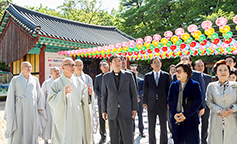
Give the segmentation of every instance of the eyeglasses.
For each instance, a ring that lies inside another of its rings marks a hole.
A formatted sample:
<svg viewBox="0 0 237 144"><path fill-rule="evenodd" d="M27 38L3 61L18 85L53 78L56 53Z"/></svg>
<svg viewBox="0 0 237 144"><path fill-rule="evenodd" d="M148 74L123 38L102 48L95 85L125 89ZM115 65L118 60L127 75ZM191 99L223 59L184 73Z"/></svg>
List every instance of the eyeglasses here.
<svg viewBox="0 0 237 144"><path fill-rule="evenodd" d="M62 66L66 66L69 65L70 67L74 67L76 65L74 64L65 64Z"/></svg>
<svg viewBox="0 0 237 144"><path fill-rule="evenodd" d="M75 67L81 67L83 65L75 65Z"/></svg>
<svg viewBox="0 0 237 144"><path fill-rule="evenodd" d="M23 66L27 68L32 68L32 66Z"/></svg>
<svg viewBox="0 0 237 144"><path fill-rule="evenodd" d="M233 63L233 60L226 60L227 63Z"/></svg>
<svg viewBox="0 0 237 144"><path fill-rule="evenodd" d="M180 74L180 73L184 72L182 70L178 69L176 69L176 73Z"/></svg>

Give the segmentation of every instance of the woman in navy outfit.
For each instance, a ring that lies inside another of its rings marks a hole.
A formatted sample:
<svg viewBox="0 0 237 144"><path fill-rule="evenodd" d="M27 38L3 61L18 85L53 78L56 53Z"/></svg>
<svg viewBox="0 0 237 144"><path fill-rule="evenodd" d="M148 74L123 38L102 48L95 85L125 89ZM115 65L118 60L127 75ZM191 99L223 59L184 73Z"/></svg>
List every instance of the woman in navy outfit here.
<svg viewBox="0 0 237 144"><path fill-rule="evenodd" d="M171 111L171 116L170 120L172 127L172 137L174 141L174 144L199 144L199 129L198 131L199 119L198 110L201 105L202 100L201 99L202 95L199 83L191 79L192 74L192 70L191 66L188 62L182 61L176 65L176 75L178 80L172 83L169 90L168 98L168 102L170 113Z"/></svg>

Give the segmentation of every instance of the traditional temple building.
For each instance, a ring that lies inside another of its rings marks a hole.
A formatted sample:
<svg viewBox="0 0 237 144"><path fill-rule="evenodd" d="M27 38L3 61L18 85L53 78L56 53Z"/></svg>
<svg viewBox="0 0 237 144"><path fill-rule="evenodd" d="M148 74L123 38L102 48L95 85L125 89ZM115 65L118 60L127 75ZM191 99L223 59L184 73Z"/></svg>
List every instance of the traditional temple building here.
<svg viewBox="0 0 237 144"><path fill-rule="evenodd" d="M49 77L45 76L49 73L49 67L54 66L59 66L61 61L63 57L58 56L57 51L72 50L102 46L119 43L126 42L135 39L120 31L114 26L103 26L88 24L52 16L34 11L14 4L9 2L8 6L4 13L3 17L0 23L0 61L11 64L11 73L14 75L18 75L20 73L21 61L30 61L32 65L32 74L38 77L41 83ZM85 68L89 68L89 73L94 71L93 69L93 65L85 65ZM91 60L86 60L85 64L86 63L91 63ZM93 63L98 64L98 61Z"/></svg>

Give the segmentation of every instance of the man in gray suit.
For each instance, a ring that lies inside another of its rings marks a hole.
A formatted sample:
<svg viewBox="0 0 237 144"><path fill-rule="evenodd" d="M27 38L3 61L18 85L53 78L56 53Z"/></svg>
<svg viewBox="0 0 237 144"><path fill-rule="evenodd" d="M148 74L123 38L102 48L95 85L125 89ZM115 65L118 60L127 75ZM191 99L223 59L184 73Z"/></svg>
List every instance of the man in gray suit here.
<svg viewBox="0 0 237 144"><path fill-rule="evenodd" d="M207 144L208 129L209 121L210 110L207 106L205 109L205 113L201 116L202 121L200 122L202 123L201 128L201 144ZM200 59L194 62L194 69L199 72L201 72L202 75L204 80L205 86L205 92L207 87L207 86L211 81L212 83L212 79L210 75L203 73L205 69L204 64L204 62Z"/></svg>
<svg viewBox="0 0 237 144"><path fill-rule="evenodd" d="M108 117L111 142L111 144L118 144L120 140L119 139L120 132L124 144L132 144L133 142L132 125L132 119L134 119L135 118L137 109L138 109L137 98L138 93L137 92L136 87L132 73L125 71L121 70L121 64L122 66L121 57L117 54L115 54L110 57L110 62L113 69L113 71L106 73L102 78L102 101L101 105L102 111L102 116L106 121Z"/></svg>

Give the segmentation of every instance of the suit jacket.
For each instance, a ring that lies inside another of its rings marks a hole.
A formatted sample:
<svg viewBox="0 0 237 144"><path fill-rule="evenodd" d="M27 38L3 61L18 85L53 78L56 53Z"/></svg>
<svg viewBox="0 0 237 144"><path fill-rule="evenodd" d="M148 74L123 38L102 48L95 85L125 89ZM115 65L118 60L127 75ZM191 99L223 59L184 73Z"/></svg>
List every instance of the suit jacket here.
<svg viewBox="0 0 237 144"><path fill-rule="evenodd" d="M137 79L138 87L138 94L140 98L143 98L143 86L144 80L138 77L135 79Z"/></svg>
<svg viewBox="0 0 237 144"><path fill-rule="evenodd" d="M195 126L199 124L199 119L198 110L201 104L202 99L201 98L202 95L199 83L195 81L190 78L187 83L183 92L183 105L184 111L183 113L186 118L184 122L183 122L186 128L193 126ZM170 87L168 97L168 101L169 109L171 113L171 124L175 124L176 120L174 119L174 115L179 112L176 111L178 101L179 93L179 85L180 81L176 80L178 81L173 82Z"/></svg>
<svg viewBox="0 0 237 144"><path fill-rule="evenodd" d="M205 92L206 90L206 89L209 83L212 82L212 77L210 75L203 73L203 75L202 73L205 85Z"/></svg>
<svg viewBox="0 0 237 144"><path fill-rule="evenodd" d="M94 91L96 94L98 98L98 104L100 107L101 103L101 100L102 96L101 95L101 91L102 77L104 74L102 73L97 75L96 74L94 85Z"/></svg>
<svg viewBox="0 0 237 144"><path fill-rule="evenodd" d="M102 113L107 113L108 115L108 120L113 120L117 117L118 107L119 104L120 108L120 112L124 119L127 119L132 118L132 111L134 110L138 111L137 96L137 90L135 84L135 82L131 73L130 72L121 70L119 88L117 89L115 82L114 75L113 71L107 73L103 75L102 80L102 106L101 104Z"/></svg>
<svg viewBox="0 0 237 144"><path fill-rule="evenodd" d="M202 104L200 108L198 109L206 108L205 96L206 90L205 83L201 73L197 71L193 70L192 69L193 74L191 78L193 80L199 82L201 88L202 96ZM173 81L176 81L177 80L176 73L173 78Z"/></svg>
<svg viewBox="0 0 237 144"><path fill-rule="evenodd" d="M219 81L215 81L217 82L212 82L207 86L206 101L207 105L211 111L209 140L208 143L213 144L232 144L236 143L237 139L236 135L237 131L237 102L237 83L229 81L229 85L230 86L226 87L225 93L223 93L224 87L219 85ZM234 112L224 119L225 125L224 129L224 133L222 133L222 122L223 118L219 116L219 111L223 109L227 109L230 108L231 106Z"/></svg>
<svg viewBox="0 0 237 144"><path fill-rule="evenodd" d="M169 88L171 81L170 75L167 73L163 71L160 71L160 74L158 84L158 88L155 83L154 74L152 70L151 72L147 73L144 78L144 88L143 103L148 105L148 110L152 110L154 108L156 100L156 93L158 93L158 98L159 106L163 112L166 112L167 108L167 99Z"/></svg>

